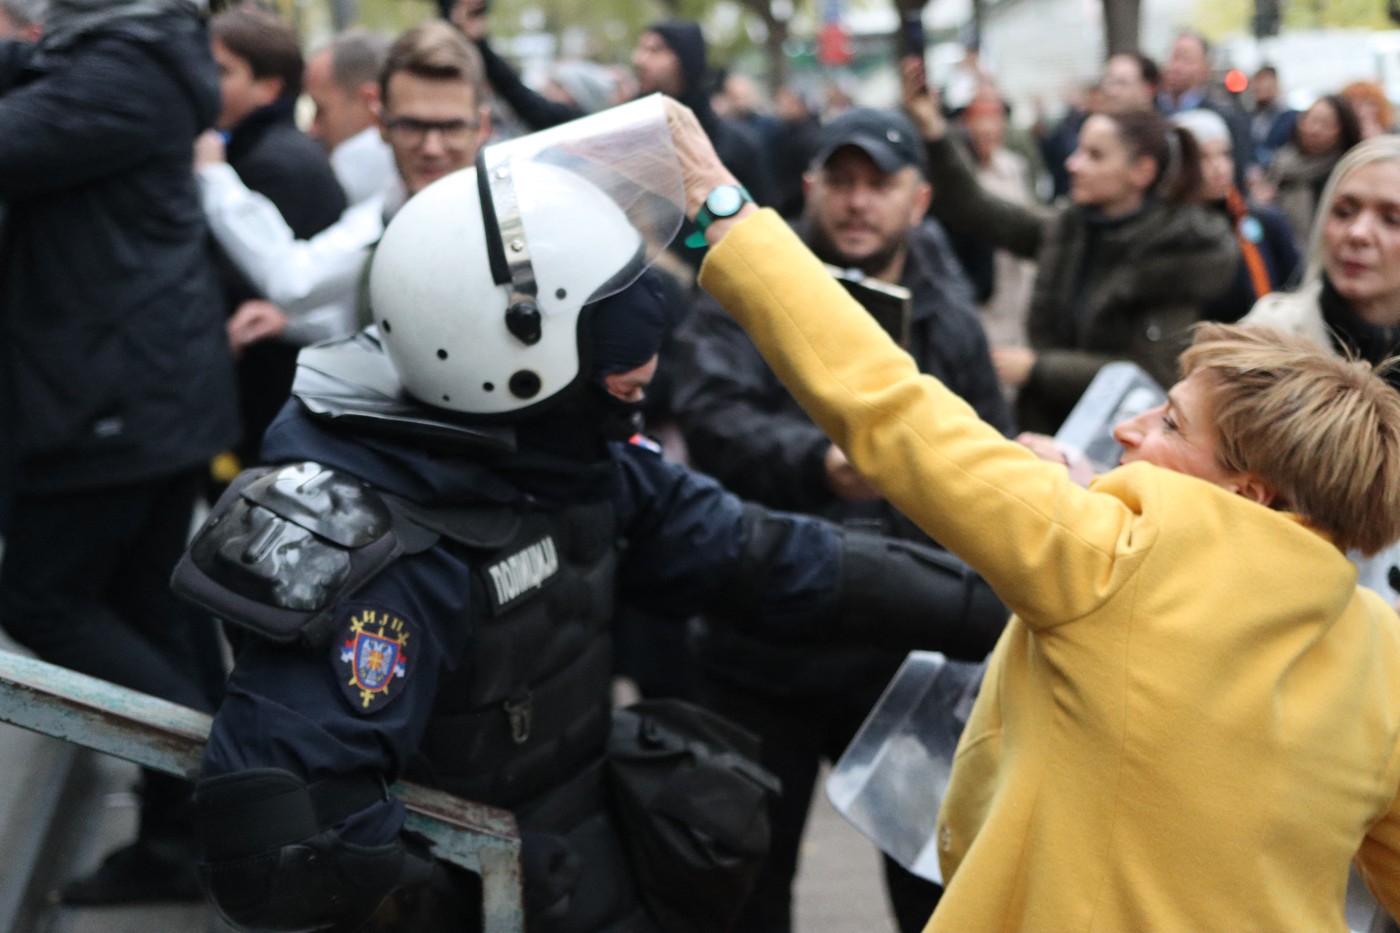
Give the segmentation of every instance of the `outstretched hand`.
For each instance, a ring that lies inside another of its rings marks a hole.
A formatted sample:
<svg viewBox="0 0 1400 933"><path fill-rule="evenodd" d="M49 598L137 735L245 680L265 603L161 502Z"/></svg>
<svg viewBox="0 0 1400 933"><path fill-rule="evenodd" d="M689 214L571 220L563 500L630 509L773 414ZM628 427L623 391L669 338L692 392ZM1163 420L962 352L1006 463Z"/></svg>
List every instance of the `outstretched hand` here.
<svg viewBox="0 0 1400 933"><path fill-rule="evenodd" d="M720 185L737 184L737 180L721 162L709 138L691 109L668 97L663 99L667 121L681 169L686 199L685 214L693 220L709 193Z"/></svg>
<svg viewBox="0 0 1400 933"><path fill-rule="evenodd" d="M1050 436L1027 432L1023 432L1015 438L1016 442L1027 448L1042 460L1063 465L1068 469L1071 480L1086 488L1095 477L1094 465L1081 453L1063 448Z"/></svg>
<svg viewBox="0 0 1400 933"><path fill-rule="evenodd" d="M923 58L919 56L905 56L900 63L902 90L902 106L926 140L937 141L946 134L948 124L943 114L939 94L928 85Z"/></svg>

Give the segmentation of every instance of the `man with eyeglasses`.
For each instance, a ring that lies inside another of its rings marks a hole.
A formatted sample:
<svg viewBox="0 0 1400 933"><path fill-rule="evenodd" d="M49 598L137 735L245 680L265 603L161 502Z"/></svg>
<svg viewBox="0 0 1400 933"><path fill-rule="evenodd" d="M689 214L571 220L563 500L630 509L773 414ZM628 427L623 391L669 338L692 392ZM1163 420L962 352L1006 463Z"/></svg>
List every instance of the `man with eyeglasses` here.
<svg viewBox="0 0 1400 933"><path fill-rule="evenodd" d="M350 207L335 224L310 239L297 239L271 202L245 187L223 161L218 141L205 136L197 149L196 157L205 210L216 239L245 274L274 303L293 315L329 306L355 307L362 269L388 220L406 200L448 173L470 166L490 133L489 110L484 104L483 71L478 51L451 25L433 20L408 29L391 45L380 80L380 103L376 120L393 153L398 178L378 195ZM344 333L325 333L324 339Z"/></svg>

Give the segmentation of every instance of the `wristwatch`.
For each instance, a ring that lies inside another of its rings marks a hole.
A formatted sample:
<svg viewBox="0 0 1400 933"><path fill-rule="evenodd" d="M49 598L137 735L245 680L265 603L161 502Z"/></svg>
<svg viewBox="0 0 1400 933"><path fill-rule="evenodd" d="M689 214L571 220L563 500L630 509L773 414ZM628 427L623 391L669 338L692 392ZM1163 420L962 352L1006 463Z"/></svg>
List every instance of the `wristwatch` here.
<svg viewBox="0 0 1400 933"><path fill-rule="evenodd" d="M716 220L733 216L747 203L755 203L747 190L740 185L728 184L716 187L709 193L696 216L695 222L698 229L685 240L686 245L693 248L701 248L706 246L705 233L711 224Z"/></svg>

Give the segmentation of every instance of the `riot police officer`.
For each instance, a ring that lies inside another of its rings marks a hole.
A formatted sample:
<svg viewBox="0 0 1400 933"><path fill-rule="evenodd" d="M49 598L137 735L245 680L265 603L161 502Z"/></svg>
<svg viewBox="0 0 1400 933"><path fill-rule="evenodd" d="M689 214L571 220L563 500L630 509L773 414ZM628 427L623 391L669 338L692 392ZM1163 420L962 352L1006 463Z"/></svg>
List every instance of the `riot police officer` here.
<svg viewBox="0 0 1400 933"><path fill-rule="evenodd" d="M611 614L623 599L664 615L710 610L801 639L839 631L844 599L881 605L889 621L937 641L926 607L943 598L957 621L1001 626L998 608L966 614L962 574L919 547L848 534L816 520L747 507L712 481L663 460L629 418L653 370L665 315L645 267L679 227L681 185L659 100L647 99L559 130L487 148L474 168L446 177L410 200L387 229L368 278L375 327L348 340L303 351L293 400L270 429L263 452L273 468L240 478L216 507L176 578L180 589L248 631L210 737L197 794L209 894L226 918L243 929L427 929L431 920L461 924L470 884L448 874L422 842L403 833L403 810L383 786L403 776L515 812L523 830L527 922L531 931L646 931L660 928L638 898L620 833L607 809L601 761L610 721Z"/></svg>

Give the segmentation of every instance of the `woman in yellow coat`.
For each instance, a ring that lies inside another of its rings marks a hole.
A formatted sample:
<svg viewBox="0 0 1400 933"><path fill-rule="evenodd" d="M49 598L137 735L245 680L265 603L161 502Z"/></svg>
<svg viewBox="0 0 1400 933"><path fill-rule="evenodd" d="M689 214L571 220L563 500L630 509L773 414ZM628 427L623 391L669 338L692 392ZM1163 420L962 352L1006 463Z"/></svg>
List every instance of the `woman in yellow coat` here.
<svg viewBox="0 0 1400 933"><path fill-rule="evenodd" d="M938 826L946 893L927 929L975 933L991 931L1344 931L1343 892L1353 856L1387 908L1400 909L1400 621L1380 597L1359 587L1343 548L1374 551L1400 535L1400 397L1369 370L1286 338L1215 325L1199 334L1167 405L1119 427L1125 463L1083 490L1065 472L999 435L937 381L921 374L773 214L750 206L702 226L711 246L700 281L740 321L790 390L871 483L923 528L983 574L1015 613L995 652L959 749ZM715 188L734 183L686 110L670 110L692 216Z"/></svg>

